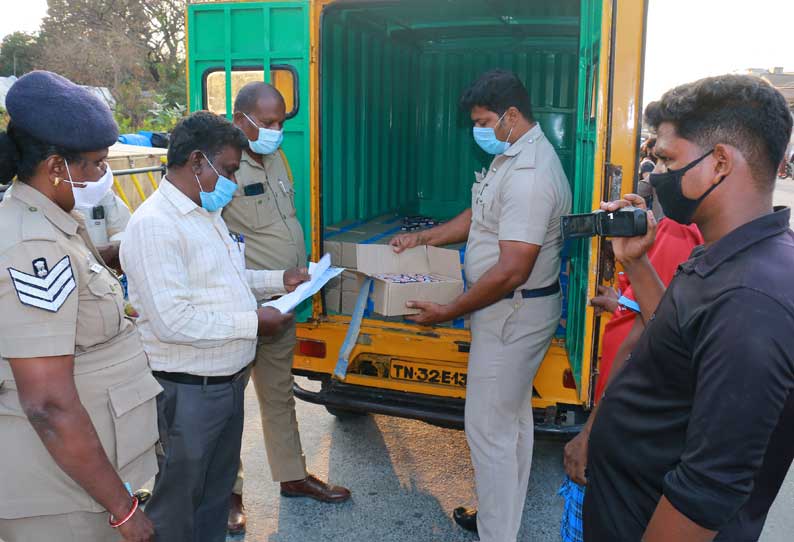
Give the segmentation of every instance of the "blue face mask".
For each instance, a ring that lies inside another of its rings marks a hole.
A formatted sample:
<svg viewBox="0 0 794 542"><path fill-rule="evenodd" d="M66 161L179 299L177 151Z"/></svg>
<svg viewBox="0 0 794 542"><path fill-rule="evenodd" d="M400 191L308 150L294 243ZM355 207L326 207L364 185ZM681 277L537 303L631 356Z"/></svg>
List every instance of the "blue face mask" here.
<svg viewBox="0 0 794 542"><path fill-rule="evenodd" d="M496 155L503 154L510 146L509 140L512 133L512 127L508 135L508 141L501 141L496 137L494 128L486 127L474 127L473 129L473 136L477 144L486 152L492 155ZM500 124L506 112L499 118L496 125Z"/></svg>
<svg viewBox="0 0 794 542"><path fill-rule="evenodd" d="M268 155L277 151L283 140L283 131L264 128L258 126L247 114L243 113L243 114L259 131L258 139L254 141L249 141L249 146L253 152L262 155Z"/></svg>
<svg viewBox="0 0 794 542"><path fill-rule="evenodd" d="M200 182L198 176L194 174L200 189L200 200L203 208L211 213L220 210L231 201L237 189L237 184L231 180L219 174L217 170L209 159L202 153L210 166L218 176L215 188L212 192L204 192Z"/></svg>

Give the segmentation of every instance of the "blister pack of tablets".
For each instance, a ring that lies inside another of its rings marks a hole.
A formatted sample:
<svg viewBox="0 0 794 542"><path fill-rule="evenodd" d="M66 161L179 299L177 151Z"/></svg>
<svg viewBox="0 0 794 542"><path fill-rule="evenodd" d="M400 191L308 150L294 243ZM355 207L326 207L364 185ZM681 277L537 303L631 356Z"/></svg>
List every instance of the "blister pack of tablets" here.
<svg viewBox="0 0 794 542"><path fill-rule="evenodd" d="M373 277L387 282L403 284L414 283L426 283L441 282L441 279L433 275L421 274L407 274L389 273L387 274L379 274L373 275Z"/></svg>

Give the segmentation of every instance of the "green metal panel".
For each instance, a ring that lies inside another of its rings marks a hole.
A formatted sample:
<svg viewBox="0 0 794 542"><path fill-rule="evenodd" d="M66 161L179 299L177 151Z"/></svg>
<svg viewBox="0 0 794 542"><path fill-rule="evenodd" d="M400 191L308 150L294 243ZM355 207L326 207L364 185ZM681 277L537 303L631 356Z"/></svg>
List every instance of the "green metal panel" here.
<svg viewBox="0 0 794 542"><path fill-rule="evenodd" d="M226 70L227 116L231 117L231 108L227 105L233 103L230 74L234 68L258 68L264 71L265 80L270 80L270 65L291 65L297 74L299 108L296 116L285 123L285 136L283 146L295 179L296 201L297 212L305 231L309 231L310 217L309 78L309 1L305 0L288 2L261 2L194 4L188 5L188 36L191 110L207 108L204 92L204 79L209 71Z"/></svg>
<svg viewBox="0 0 794 542"><path fill-rule="evenodd" d="M410 0L396 3L327 7L322 24L322 131L323 223L328 224L352 218L362 219L398 208L448 219L468 206L473 172L487 166L491 159L472 142L469 115L457 106L460 93L485 70L500 67L515 71L528 85L538 121L558 151L569 178L573 180L578 66L579 0L536 2L497 2L491 5L474 0L443 4ZM554 35L538 38L536 32ZM513 24L502 21L512 16Z"/></svg>
<svg viewBox="0 0 794 542"><path fill-rule="evenodd" d="M322 33L321 101L322 107L321 131L323 204L323 220L326 225L353 218L364 219L396 209L414 210L417 206L418 180L415 173L418 147L415 142L417 120L415 116L417 98L412 91L412 81L418 61L418 51L406 45L383 39L356 17L337 12L324 18Z"/></svg>
<svg viewBox="0 0 794 542"><path fill-rule="evenodd" d="M585 213L591 211L594 186L597 125L595 110L597 105L594 90L599 88L598 69L601 44L601 0L582 0L582 10L579 46L579 84L577 93L576 154L577 158L574 184L577 188L573 194L573 213ZM570 265L570 273L568 285L568 320L566 341L570 361L577 385L581 389L582 368L586 319L585 314L588 297L589 264L591 243L585 240L578 240L569 244L567 248Z"/></svg>
<svg viewBox="0 0 794 542"><path fill-rule="evenodd" d="M469 114L458 109L460 93L483 72L499 66L513 71L524 81L530 93L535 115L560 157L574 192L574 210L586 212L592 201L595 122L587 106L600 40L600 2L596 0L551 0L530 2L518 0L435 2L427 0L403 0L399 2L348 3L332 4L323 14L321 29L321 167L324 225L352 219L363 219L394 210L421 213L441 218L452 217L470 205L470 190L474 171L487 166L491 158L473 143ZM566 334L573 370L580 380L587 279L588 244L570 246L570 295Z"/></svg>
<svg viewBox="0 0 794 542"><path fill-rule="evenodd" d="M188 5L188 57L190 102L192 111L207 108L204 80L209 71L225 70L227 115L231 117L233 99L231 84L232 69L251 68L263 70L265 81L270 82L270 65L287 65L292 67L297 78L299 108L296 115L285 123L283 149L289 161L295 183L297 213L306 234L307 250L310 250L310 177L309 98L310 94L309 77L309 0L281 2L236 2Z"/></svg>
<svg viewBox="0 0 794 542"><path fill-rule="evenodd" d="M471 123L468 112L460 111L457 105L461 92L483 72L493 68L509 69L521 78L529 90L533 105L533 113L557 151L569 179L573 180L577 68L576 42L572 40L565 49L555 50L528 49L467 52L429 51L421 56L420 77L432 84L423 86L422 107L426 109L419 132L419 141L427 147L422 163L430 166L418 170L420 189L422 193L420 212L445 217L452 216L470 205L470 186L474 179L473 172L487 166L492 157L480 150L471 137Z"/></svg>

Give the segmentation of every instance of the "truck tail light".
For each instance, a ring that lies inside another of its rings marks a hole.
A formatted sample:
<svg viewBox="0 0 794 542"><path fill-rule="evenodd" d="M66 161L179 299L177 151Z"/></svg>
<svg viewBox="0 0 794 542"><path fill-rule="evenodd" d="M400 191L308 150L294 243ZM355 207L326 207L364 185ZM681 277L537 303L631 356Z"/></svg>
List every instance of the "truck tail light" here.
<svg viewBox="0 0 794 542"><path fill-rule="evenodd" d="M576 383L571 369L566 369L563 374L563 387L570 389L576 389Z"/></svg>
<svg viewBox="0 0 794 542"><path fill-rule="evenodd" d="M319 341L300 339L298 343L299 347L299 353L304 356L316 358L326 358L326 345L324 341Z"/></svg>

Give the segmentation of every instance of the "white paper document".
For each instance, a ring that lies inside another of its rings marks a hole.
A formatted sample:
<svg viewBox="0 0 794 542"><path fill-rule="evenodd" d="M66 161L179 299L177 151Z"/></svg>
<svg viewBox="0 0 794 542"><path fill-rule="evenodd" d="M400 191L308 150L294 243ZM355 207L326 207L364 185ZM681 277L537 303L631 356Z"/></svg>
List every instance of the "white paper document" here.
<svg viewBox="0 0 794 542"><path fill-rule="evenodd" d="M342 273L344 268L331 267L331 259L330 254L325 254L319 263L310 262L309 267L310 281L304 283L299 286L292 292L273 301L263 303L262 307L272 307L278 310L283 314L291 311L301 303L321 290L329 281Z"/></svg>

